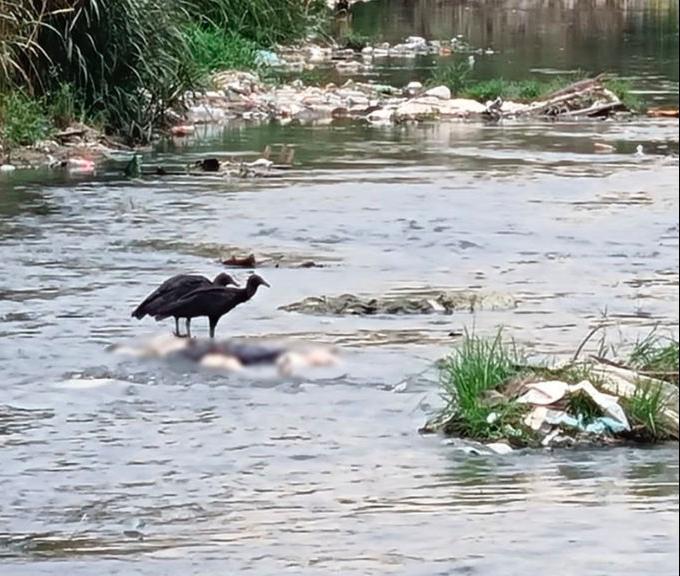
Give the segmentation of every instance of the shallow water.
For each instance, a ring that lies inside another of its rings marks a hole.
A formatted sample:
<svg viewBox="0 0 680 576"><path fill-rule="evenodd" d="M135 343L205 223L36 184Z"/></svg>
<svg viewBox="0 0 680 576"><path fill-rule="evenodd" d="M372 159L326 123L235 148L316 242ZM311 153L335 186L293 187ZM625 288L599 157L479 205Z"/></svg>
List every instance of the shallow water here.
<svg viewBox="0 0 680 576"><path fill-rule="evenodd" d="M551 567L560 575L678 573L678 446L484 456L463 455L441 439L416 433L438 401L432 361L444 353L464 326L490 332L500 324L539 355L568 355L606 310L612 340L635 338L657 324L678 330L678 122L641 120L623 123L508 123L499 127L469 123L383 128L348 126L231 127L223 131L207 130L198 142L167 144L147 160L178 165L212 152L254 157L266 144L295 144L297 168L278 180L229 182L213 177L125 180L114 163L95 177L16 173L0 177L0 358L3 397L0 407L0 572L3 576L47 574L213 574L217 573L298 574L523 574ZM341 366L294 378L213 372L180 363L122 357L108 352L108 346L169 331L170 326L128 318L132 307L165 276L187 269L213 275L233 247L263 253L283 253L325 264L322 268L265 267L260 273L273 285L220 322L217 333L288 342L309 341L340 345ZM350 293L373 294L424 286L501 292L517 299L516 309L437 316L334 318L285 313L276 308L312 295ZM613 153L595 154L594 141L614 145ZM664 74L651 64L647 76Z"/></svg>
<svg viewBox="0 0 680 576"><path fill-rule="evenodd" d="M495 0L480 2L465 0L377 0L356 5L351 21L338 21L337 26L340 36L348 33L394 44L413 34L435 40L449 40L455 36L462 37L472 48L483 52L476 54L472 76L479 79L502 78L511 80L546 79L556 75L567 76L579 71L591 74L606 72L618 75L630 81L636 92L648 100L660 104L678 103L678 0L579 1L575 0L540 1L514 0ZM441 60L431 56L408 59L376 59L373 76L402 85L414 78L425 79L438 64L469 58L467 54L454 54Z"/></svg>

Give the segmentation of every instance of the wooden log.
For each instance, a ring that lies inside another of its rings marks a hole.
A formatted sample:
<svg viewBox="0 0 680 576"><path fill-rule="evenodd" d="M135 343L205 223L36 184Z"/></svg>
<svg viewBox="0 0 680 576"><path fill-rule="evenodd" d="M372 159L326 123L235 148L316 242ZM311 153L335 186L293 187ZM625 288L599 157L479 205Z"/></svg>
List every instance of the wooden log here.
<svg viewBox="0 0 680 576"><path fill-rule="evenodd" d="M585 109L573 110L560 114L561 117L588 116L591 117L598 116L606 112L620 111L625 110L625 106L620 102L597 103Z"/></svg>
<svg viewBox="0 0 680 576"><path fill-rule="evenodd" d="M579 81L573 83L564 88L554 91L546 96L547 99L553 99L571 94L578 94L590 91L594 89L603 89L602 81L606 75L603 73L593 78Z"/></svg>
<svg viewBox="0 0 680 576"><path fill-rule="evenodd" d="M601 82L602 74L595 78L576 82L560 90L553 92L543 99L532 103L528 108L518 113L524 115L546 115L552 112L551 116L594 116L618 110L625 110L625 106L614 93L604 87ZM592 99L597 98L596 102L586 107L579 106L578 100L587 98Z"/></svg>
<svg viewBox="0 0 680 576"><path fill-rule="evenodd" d="M75 137L82 137L86 132L86 128L71 128L55 133L54 137L59 140L64 140Z"/></svg>

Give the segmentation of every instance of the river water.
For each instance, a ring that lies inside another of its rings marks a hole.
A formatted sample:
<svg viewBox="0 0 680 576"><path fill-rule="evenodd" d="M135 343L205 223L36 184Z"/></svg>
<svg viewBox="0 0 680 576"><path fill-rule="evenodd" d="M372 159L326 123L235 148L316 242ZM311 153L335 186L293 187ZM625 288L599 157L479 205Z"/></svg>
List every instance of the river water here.
<svg viewBox="0 0 680 576"><path fill-rule="evenodd" d="M433 361L445 353L465 326L489 334L500 325L537 354L558 356L572 352L585 333L606 314L612 340L630 340L656 326L678 331L678 120L640 119L622 123L508 123L498 126L464 123L401 127L331 126L238 126L209 131L187 145L169 143L150 156L153 162L181 164L211 153L255 156L267 144L296 146L296 168L280 180L228 182L217 178L124 179L113 164L94 177L15 173L0 179L0 448L0 575L79 574L522 574L547 571L563 575L678 574L678 444L647 449L627 448L475 456L462 454L440 438L416 433L438 402ZM374 2L357 7L352 25L391 40L413 33L482 35L498 62L516 57L527 67L586 68L591 54L618 72L637 61L633 75L648 99L677 103L677 2L550 2L549 17L531 3L492 2L494 9L476 9L476 3ZM110 346L170 331L170 326L130 319L130 309L167 275L192 270L212 276L233 247L264 253L281 253L324 263L324 268L264 267L260 272L272 284L220 322L218 335L339 345L341 365L289 379L247 372L232 375L172 362L112 355ZM518 300L515 309L436 316L339 318L288 313L276 308L307 296L348 292L372 294L429 286L505 293ZM560 63L532 62L540 23L544 39L553 26L565 53ZM594 142L612 144L614 152L595 154ZM576 25L570 7L585 10Z"/></svg>

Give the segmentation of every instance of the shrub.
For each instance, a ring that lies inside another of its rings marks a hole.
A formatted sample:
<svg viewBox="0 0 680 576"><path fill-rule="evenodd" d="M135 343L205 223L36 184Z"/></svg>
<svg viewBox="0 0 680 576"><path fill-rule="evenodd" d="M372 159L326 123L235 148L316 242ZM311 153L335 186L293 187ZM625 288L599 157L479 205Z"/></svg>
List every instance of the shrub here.
<svg viewBox="0 0 680 576"><path fill-rule="evenodd" d="M0 138L5 146L10 147L18 145L26 145L47 137L51 129L50 121L43 111L43 107L40 102L30 97L21 91L13 91L7 94L0 94Z"/></svg>

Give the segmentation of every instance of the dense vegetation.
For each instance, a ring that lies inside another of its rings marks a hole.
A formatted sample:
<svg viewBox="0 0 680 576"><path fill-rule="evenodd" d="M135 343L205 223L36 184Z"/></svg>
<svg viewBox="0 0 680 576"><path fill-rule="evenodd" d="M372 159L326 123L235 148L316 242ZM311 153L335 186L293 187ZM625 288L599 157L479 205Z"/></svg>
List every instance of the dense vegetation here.
<svg viewBox="0 0 680 576"><path fill-rule="evenodd" d="M46 133L50 128L66 121L65 113L73 119L83 117L131 140L148 139L151 128L159 123L167 107L175 103L187 89L200 84L207 72L219 67L248 67L253 64L256 50L281 42L298 40L314 25L325 4L317 0L0 0L0 139L10 144L32 141Z"/></svg>

